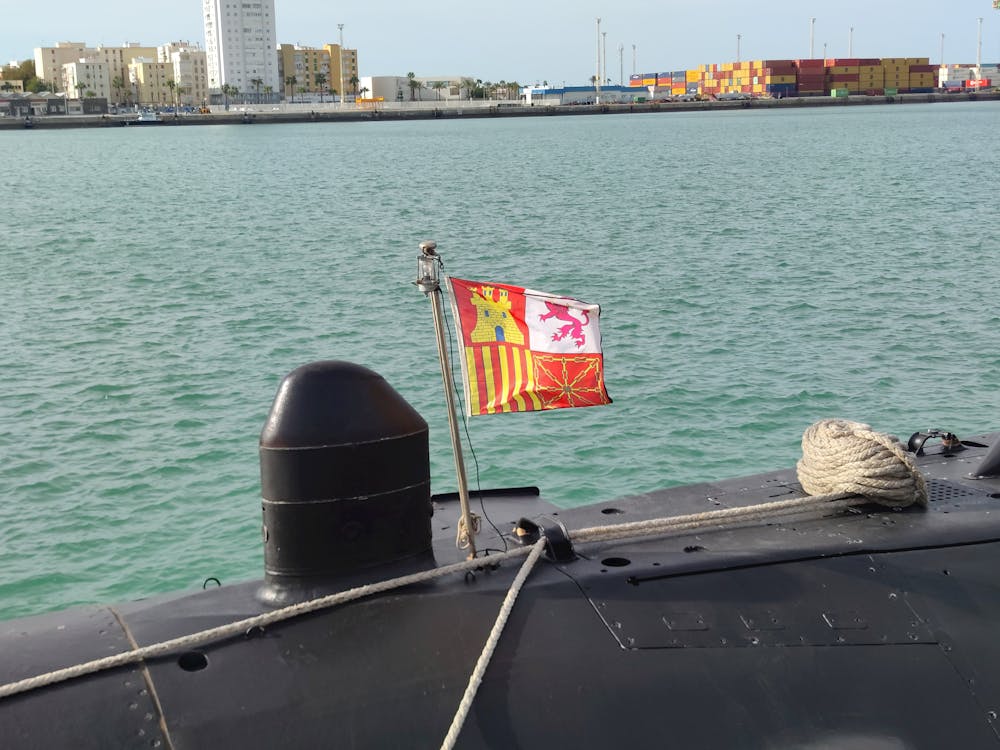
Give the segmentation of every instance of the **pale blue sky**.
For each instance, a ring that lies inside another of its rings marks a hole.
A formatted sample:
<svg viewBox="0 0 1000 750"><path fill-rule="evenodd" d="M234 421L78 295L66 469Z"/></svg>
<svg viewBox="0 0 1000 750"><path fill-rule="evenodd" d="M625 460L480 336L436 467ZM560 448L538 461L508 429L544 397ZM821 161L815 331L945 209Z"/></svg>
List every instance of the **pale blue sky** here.
<svg viewBox="0 0 1000 750"><path fill-rule="evenodd" d="M632 45L636 46L636 72L666 71L737 59L737 34L741 59L808 57L810 46L810 18L814 17L813 54L846 57L852 39L854 57L929 57L932 63L941 62L941 33L946 63L975 63L977 51L978 18L982 16L982 62L1000 62L1000 13L989 0L846 0L835 2L784 0L749 2L745 0L510 0L494 4L465 0L373 0L337 3L326 0L275 0L278 41L316 47L338 39L337 23L343 23L345 46L358 48L360 75L468 76L484 79L583 85L595 73L598 53L596 16L602 17L601 30L606 33L606 72L614 83L633 72ZM68 40L116 47L127 41L153 46L180 39L204 44L201 0L97 0L91 4L72 0L48 0L43 11L21 4L14 10L0 7L0 62L32 58L34 48Z"/></svg>

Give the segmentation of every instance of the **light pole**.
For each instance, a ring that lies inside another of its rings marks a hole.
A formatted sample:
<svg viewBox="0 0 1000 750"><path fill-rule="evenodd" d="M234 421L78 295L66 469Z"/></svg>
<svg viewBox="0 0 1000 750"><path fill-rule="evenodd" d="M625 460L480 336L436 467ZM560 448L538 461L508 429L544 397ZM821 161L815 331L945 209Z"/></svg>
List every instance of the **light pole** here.
<svg viewBox="0 0 1000 750"><path fill-rule="evenodd" d="M976 75L977 81L982 79L981 62L982 38L982 31L983 17L978 17L978 37L977 46L976 69Z"/></svg>
<svg viewBox="0 0 1000 750"><path fill-rule="evenodd" d="M741 34L736 34L737 41L736 58L736 62L740 62L741 48Z"/></svg>
<svg viewBox="0 0 1000 750"><path fill-rule="evenodd" d="M810 27L809 50L809 58L814 60L814 30L816 18L812 17L810 20Z"/></svg>
<svg viewBox="0 0 1000 750"><path fill-rule="evenodd" d="M337 24L339 32L339 61L338 65L339 75L339 83L340 105L343 108L345 99L344 94L344 83L343 66L344 60L343 37L343 33L344 23Z"/></svg>
<svg viewBox="0 0 1000 750"><path fill-rule="evenodd" d="M823 57L824 61L825 61L827 54L827 43L823 43Z"/></svg>
<svg viewBox="0 0 1000 750"><path fill-rule="evenodd" d="M853 57L853 35L854 27L851 25L849 33L849 41L848 56L849 58Z"/></svg>
<svg viewBox="0 0 1000 750"><path fill-rule="evenodd" d="M607 81L606 54L606 37L607 33L606 31L602 33L602 84Z"/></svg>
<svg viewBox="0 0 1000 750"><path fill-rule="evenodd" d="M596 17L597 29L597 50L596 65L595 88L595 103L599 104L600 102L601 59L601 30L600 32L601 17Z"/></svg>
<svg viewBox="0 0 1000 750"><path fill-rule="evenodd" d="M632 74L635 75L637 71L637 64L636 59L637 61L636 52L637 48L636 44L632 44L632 58L633 56L632 65Z"/></svg>
<svg viewBox="0 0 1000 750"><path fill-rule="evenodd" d="M619 86L623 86L623 58L624 44L620 42L618 46L619 58L620 75L619 80Z"/></svg>
<svg viewBox="0 0 1000 750"><path fill-rule="evenodd" d="M942 32L940 36L941 37L940 44L940 66L944 68L944 47L945 33Z"/></svg>

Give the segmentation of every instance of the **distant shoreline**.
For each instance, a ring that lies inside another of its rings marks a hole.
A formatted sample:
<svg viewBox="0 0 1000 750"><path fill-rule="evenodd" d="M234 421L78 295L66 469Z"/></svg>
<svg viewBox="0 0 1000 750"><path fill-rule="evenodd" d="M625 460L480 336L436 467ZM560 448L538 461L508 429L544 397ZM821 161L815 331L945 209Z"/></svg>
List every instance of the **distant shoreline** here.
<svg viewBox="0 0 1000 750"><path fill-rule="evenodd" d="M176 126L238 124L270 124L320 122L398 121L441 119L467 119L607 114L629 114L759 109L882 105L920 103L947 103L963 101L1000 101L1000 93L977 92L954 94L937 93L901 94L890 96L806 97L717 101L618 103L582 105L516 105L463 107L452 104L436 108L338 109L322 109L310 111L276 112L239 111L215 112L208 114L162 115L163 122L136 124L136 114L118 115L49 115L32 117L30 129L48 129L114 127L132 127L155 128ZM23 118L2 117L0 121L0 130L27 129Z"/></svg>

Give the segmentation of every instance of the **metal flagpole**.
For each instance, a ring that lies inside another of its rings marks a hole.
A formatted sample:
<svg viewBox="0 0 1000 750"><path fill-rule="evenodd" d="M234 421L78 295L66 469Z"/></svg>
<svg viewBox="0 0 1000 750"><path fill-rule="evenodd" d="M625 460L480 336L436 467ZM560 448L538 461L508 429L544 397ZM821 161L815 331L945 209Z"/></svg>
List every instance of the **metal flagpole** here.
<svg viewBox="0 0 1000 750"><path fill-rule="evenodd" d="M468 559L472 559L476 556L475 539L477 520L470 511L467 482L456 413L451 372L447 351L447 345L444 328L444 315L441 295L439 270L442 266L440 257L436 252L436 242L426 241L420 244L421 255L417 257L418 267L418 277L415 285L431 299L434 324L447 406L449 424L456 470L461 513L459 533L459 547L463 546L461 542L463 537L467 540L469 552Z"/></svg>

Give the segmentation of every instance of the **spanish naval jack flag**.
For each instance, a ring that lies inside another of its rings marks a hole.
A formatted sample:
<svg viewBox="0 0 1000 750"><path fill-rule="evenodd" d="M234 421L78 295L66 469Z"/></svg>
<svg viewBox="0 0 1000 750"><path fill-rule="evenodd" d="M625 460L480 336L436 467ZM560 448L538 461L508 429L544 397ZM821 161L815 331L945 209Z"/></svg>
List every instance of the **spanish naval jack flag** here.
<svg viewBox="0 0 1000 750"><path fill-rule="evenodd" d="M547 410L559 408L594 406L612 403L605 389L599 320L600 307L571 298L553 295L505 284L461 280L448 278L452 308L463 350L460 357L468 415Z"/></svg>

